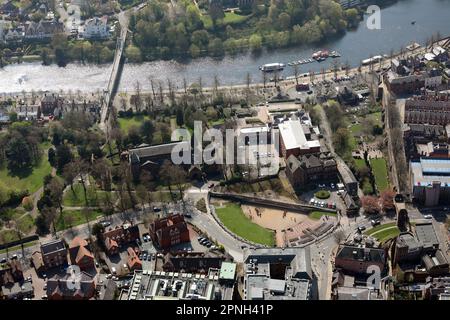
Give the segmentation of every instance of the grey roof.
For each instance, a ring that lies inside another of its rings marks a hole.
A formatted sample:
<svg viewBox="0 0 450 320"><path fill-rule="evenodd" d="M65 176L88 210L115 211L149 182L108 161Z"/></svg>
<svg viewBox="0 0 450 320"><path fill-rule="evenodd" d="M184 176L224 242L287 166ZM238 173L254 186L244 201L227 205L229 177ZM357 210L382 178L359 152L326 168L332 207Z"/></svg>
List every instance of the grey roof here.
<svg viewBox="0 0 450 320"><path fill-rule="evenodd" d="M244 262L249 263L251 259L259 264L270 263L268 264L281 263L289 264L292 269L292 277L312 279L312 273L310 251L309 246L304 248L268 248L248 249L245 253Z"/></svg>
<svg viewBox="0 0 450 320"><path fill-rule="evenodd" d="M422 245L412 234L408 233L404 233L399 235L396 241L397 246L401 247L406 246L408 247L410 252L418 250L422 250Z"/></svg>
<svg viewBox="0 0 450 320"><path fill-rule="evenodd" d="M43 244L41 244L41 251L43 255L59 251L66 250L66 248L64 243L61 239L57 239Z"/></svg>
<svg viewBox="0 0 450 320"><path fill-rule="evenodd" d="M339 248L336 258L347 259L361 261L369 261L381 263L385 263L386 259L386 253L384 249L374 248L363 248L354 246L344 245Z"/></svg>
<svg viewBox="0 0 450 320"><path fill-rule="evenodd" d="M309 300L311 296L311 283L309 280L292 278L288 281L276 279L272 279L265 275L259 274L254 275L247 275L246 300Z"/></svg>
<svg viewBox="0 0 450 320"><path fill-rule="evenodd" d="M131 160L137 156L138 159L145 158L170 155L172 151L175 146L179 146L185 148L190 148L190 141L180 141L178 142L174 142L165 144L149 146L140 148L130 149L129 152Z"/></svg>
<svg viewBox="0 0 450 320"><path fill-rule="evenodd" d="M85 272L81 272L78 279L77 276L75 284L71 274L67 274L63 276L56 275L53 277L47 280L47 294L49 297L58 292L62 297L73 297L74 295L78 295L83 298L87 298L88 299L92 297L94 293L95 287L94 277L89 274Z"/></svg>
<svg viewBox="0 0 450 320"><path fill-rule="evenodd" d="M369 288L365 287L351 287L341 286L343 287L338 287L337 292L338 296L338 300L370 300L371 298L371 291Z"/></svg>
<svg viewBox="0 0 450 320"><path fill-rule="evenodd" d="M417 224L416 222L415 230L417 238L423 245L425 247L438 247L439 245L439 241L438 239L433 225L432 222L418 222Z"/></svg>

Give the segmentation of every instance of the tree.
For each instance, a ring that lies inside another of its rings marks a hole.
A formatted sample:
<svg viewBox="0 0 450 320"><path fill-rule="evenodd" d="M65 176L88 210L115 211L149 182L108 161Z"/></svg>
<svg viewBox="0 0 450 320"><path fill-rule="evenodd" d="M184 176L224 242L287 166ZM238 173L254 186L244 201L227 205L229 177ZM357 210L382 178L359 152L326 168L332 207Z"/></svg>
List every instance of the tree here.
<svg viewBox="0 0 450 320"><path fill-rule="evenodd" d="M50 148L48 151L48 160L50 164L52 167L56 167L57 162L56 161L56 153L54 148Z"/></svg>
<svg viewBox="0 0 450 320"><path fill-rule="evenodd" d="M143 138L144 142L151 144L153 140L153 135L155 131L155 127L152 121L150 120L145 120L142 124L140 128L140 133Z"/></svg>
<svg viewBox="0 0 450 320"><path fill-rule="evenodd" d="M132 45L129 45L126 49L125 53L130 62L137 63L141 62L142 61L142 57L140 49L136 46Z"/></svg>
<svg viewBox="0 0 450 320"><path fill-rule="evenodd" d="M250 48L253 52L260 51L262 47L262 39L260 35L258 34L254 34L250 37L249 42Z"/></svg>
<svg viewBox="0 0 450 320"><path fill-rule="evenodd" d="M61 174L63 171L64 166L71 162L73 158L73 155L71 150L70 147L64 144L60 144L56 149L56 168L58 173Z"/></svg>
<svg viewBox="0 0 450 320"><path fill-rule="evenodd" d="M222 2L217 0L212 0L211 2L210 0L208 14L209 14L215 27L217 20L222 19L225 17L224 10L223 12Z"/></svg>
<svg viewBox="0 0 450 320"><path fill-rule="evenodd" d="M63 215L63 208L62 203L63 197L64 185L57 178L53 178L46 188L49 192L49 195L52 202L54 204L59 208L61 218Z"/></svg>
<svg viewBox="0 0 450 320"><path fill-rule="evenodd" d="M380 211L380 202L378 198L373 196L363 196L362 198L361 196L361 201L362 209L363 207L365 213L370 214L378 214Z"/></svg>
<svg viewBox="0 0 450 320"><path fill-rule="evenodd" d="M76 164L73 162L70 163L66 164L63 169L62 175L66 184L71 186L70 187L72 192L75 196L75 191L73 188L74 179L75 179L78 174L77 167L76 169Z"/></svg>
<svg viewBox="0 0 450 320"><path fill-rule="evenodd" d="M349 144L350 138L350 133L348 129L346 128L339 128L336 132L333 137L333 143L335 147L338 154L344 154L348 151L350 147L350 142Z"/></svg>
<svg viewBox="0 0 450 320"><path fill-rule="evenodd" d="M391 190L386 190L381 193L380 197L382 210L386 212L387 211L392 210L395 208L394 203L394 198L396 194L395 191Z"/></svg>
<svg viewBox="0 0 450 320"><path fill-rule="evenodd" d="M9 170L14 173L19 173L30 168L33 163L30 146L28 144L22 137L17 136L13 136L7 145L6 149L6 153L8 165Z"/></svg>

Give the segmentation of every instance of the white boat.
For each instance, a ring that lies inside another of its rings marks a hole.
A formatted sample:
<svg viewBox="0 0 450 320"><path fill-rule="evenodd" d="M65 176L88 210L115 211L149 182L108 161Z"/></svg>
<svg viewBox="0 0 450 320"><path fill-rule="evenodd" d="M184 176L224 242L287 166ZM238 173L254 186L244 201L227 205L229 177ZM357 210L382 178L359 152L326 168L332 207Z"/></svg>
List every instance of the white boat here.
<svg viewBox="0 0 450 320"><path fill-rule="evenodd" d="M282 71L285 67L285 64L279 63L269 63L271 64L266 64L260 67L260 70L264 72Z"/></svg>
<svg viewBox="0 0 450 320"><path fill-rule="evenodd" d="M368 59L366 59L362 61L362 65L368 65L379 62L380 61L384 58L383 57L379 55L375 56L374 56Z"/></svg>

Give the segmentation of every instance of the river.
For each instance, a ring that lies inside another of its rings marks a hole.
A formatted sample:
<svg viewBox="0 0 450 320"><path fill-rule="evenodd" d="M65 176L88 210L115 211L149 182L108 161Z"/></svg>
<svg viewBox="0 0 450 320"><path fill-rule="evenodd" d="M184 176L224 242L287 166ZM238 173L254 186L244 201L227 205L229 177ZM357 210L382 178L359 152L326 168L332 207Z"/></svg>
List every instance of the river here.
<svg viewBox="0 0 450 320"><path fill-rule="evenodd" d="M341 37L315 47L294 47L263 52L257 56L250 53L232 57L228 56L222 59L202 58L183 63L175 61L158 61L139 64L125 64L119 90L124 91L134 90L136 80L140 81L142 89L150 89L149 78L166 82L171 78L180 88L184 77L189 83L196 82L201 77L205 86L211 84L216 74L221 85L245 83L246 74L250 73L253 82L261 82L262 78L259 66L267 63L276 62L286 63L303 58L309 58L313 52L322 49L337 50L342 56L339 62L357 66L363 59L380 54L388 54L392 49L396 51L414 41L422 44L433 35L439 33L443 36L450 36L450 0L402 0L381 10L381 30L371 30L366 27L366 20L362 21L356 30L349 31ZM26 63L18 65L9 65L0 71L0 93L10 93L35 90L66 91L80 91L95 92L106 88L111 67L110 65L94 65L70 64L64 68L53 66L43 66L39 63ZM315 62L300 67L300 72L319 71L323 68L329 69L332 58L319 64ZM291 67L285 67L284 76L293 74Z"/></svg>

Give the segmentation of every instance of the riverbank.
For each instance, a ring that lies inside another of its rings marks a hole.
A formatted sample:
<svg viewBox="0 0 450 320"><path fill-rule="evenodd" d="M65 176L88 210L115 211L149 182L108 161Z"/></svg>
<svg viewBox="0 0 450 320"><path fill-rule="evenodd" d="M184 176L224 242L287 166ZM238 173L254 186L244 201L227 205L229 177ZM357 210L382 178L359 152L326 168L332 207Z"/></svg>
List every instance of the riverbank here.
<svg viewBox="0 0 450 320"><path fill-rule="evenodd" d="M419 0L400 1L382 10L382 25L380 30L369 30L363 20L355 31L348 32L341 38L332 40L326 43L305 48L297 47L262 52L258 55L250 54L241 54L234 56L226 56L222 59L206 58L195 59L185 63L178 62L173 60L149 62L141 64L125 64L120 83L119 92L132 92L138 79L143 90L150 91L150 78L155 83L161 82L165 87L169 78L178 89L182 88L184 79L190 85L201 80L205 87L212 87L216 75L221 86L232 86L245 83L248 73L253 83L262 82L262 76L258 66L268 63L276 62L285 63L309 57L316 51L325 49L338 51L342 55L340 59L329 59L321 63L314 63L300 66L300 73L312 71L319 73L332 67L332 62L347 63L353 68L357 67L361 61L375 55L390 54L391 49L397 52L413 41L423 45L435 34L447 35L450 28L450 7L440 0L423 1ZM0 92L7 94L45 90L71 92L92 92L103 91L107 86L111 65L68 64L64 69L56 66L43 66L39 63L23 63L16 65L10 65L0 70ZM281 75L285 78L293 74L293 68L287 67ZM415 25L410 24L412 19L416 20Z"/></svg>

